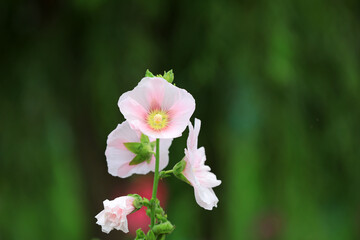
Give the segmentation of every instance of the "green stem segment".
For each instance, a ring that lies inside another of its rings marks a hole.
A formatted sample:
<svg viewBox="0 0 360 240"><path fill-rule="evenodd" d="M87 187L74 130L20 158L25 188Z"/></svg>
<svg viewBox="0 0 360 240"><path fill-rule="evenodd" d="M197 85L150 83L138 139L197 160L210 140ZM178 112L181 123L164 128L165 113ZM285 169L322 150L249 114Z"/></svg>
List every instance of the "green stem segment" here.
<svg viewBox="0 0 360 240"><path fill-rule="evenodd" d="M159 179L159 155L160 153L159 148L159 144L160 140L158 139L156 139L156 151L155 158L156 160L155 165L155 169L153 185L153 189L151 203L151 228L153 228L155 224L155 213L156 201L157 197L156 197L158 185Z"/></svg>
<svg viewBox="0 0 360 240"><path fill-rule="evenodd" d="M172 174L173 172L173 170L168 170L163 172L166 174Z"/></svg>

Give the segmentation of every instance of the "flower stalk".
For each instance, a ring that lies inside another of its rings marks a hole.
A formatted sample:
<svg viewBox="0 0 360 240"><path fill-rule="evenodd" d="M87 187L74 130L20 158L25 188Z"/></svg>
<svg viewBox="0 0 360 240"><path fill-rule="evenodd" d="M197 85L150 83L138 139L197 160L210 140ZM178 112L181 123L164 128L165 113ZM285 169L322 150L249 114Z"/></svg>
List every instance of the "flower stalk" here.
<svg viewBox="0 0 360 240"><path fill-rule="evenodd" d="M153 189L151 203L151 228L153 228L155 224L155 213L156 201L157 197L156 197L159 179L159 162L160 155L159 157L160 150L159 152L160 139L156 138L156 143L155 166L154 178L153 185Z"/></svg>
<svg viewBox="0 0 360 240"><path fill-rule="evenodd" d="M135 174L145 174L154 170L154 175L152 195L150 200L137 194L119 197L111 201L107 200L103 201L104 209L95 217L103 232L108 233L114 229L129 232L127 219L128 215L146 206L146 214L151 218L150 228L147 233L140 229L136 231L136 240L165 240L166 236L172 233L175 227L168 219L167 215L160 205L157 195L159 180L168 177L173 176L187 183L194 188L195 199L198 204L205 209L210 210L217 206L218 200L212 188L219 186L221 182L205 163L206 159L204 147L198 148L198 137L201 123L199 119L195 119L195 126L191 125L190 118L195 109L195 100L187 91L172 84L174 77L172 70L156 76L147 70L145 76L132 91L128 91L120 96L118 105L126 120L120 124L109 134L105 153L107 160L109 173L114 176L125 178ZM181 136L186 127L190 128L185 151L185 156L169 170L164 170L169 161L169 148L173 139Z"/></svg>

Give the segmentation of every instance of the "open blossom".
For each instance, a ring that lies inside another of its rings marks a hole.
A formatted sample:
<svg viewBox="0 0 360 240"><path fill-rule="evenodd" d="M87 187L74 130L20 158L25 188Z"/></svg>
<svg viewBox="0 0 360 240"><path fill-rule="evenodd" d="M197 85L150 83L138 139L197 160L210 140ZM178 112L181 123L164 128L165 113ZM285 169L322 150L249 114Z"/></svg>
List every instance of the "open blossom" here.
<svg viewBox="0 0 360 240"><path fill-rule="evenodd" d="M199 119L195 119L195 129L189 121L189 136L187 140L187 149L185 149L185 156L184 160L186 164L183 174L190 183L194 188L195 195L196 201L200 206L208 210L212 210L212 208L217 206L218 200L212 188L217 186L221 184L221 180L217 180L216 175L210 172L210 167L205 165L206 158L205 153L204 147L197 149L197 141L201 123Z"/></svg>
<svg viewBox="0 0 360 240"><path fill-rule="evenodd" d="M123 94L118 101L118 105L122 113L129 122L131 127L139 130L146 135L153 138L175 138L180 136L187 126L189 120L195 109L195 100L186 90L178 88L161 77L144 77L134 89Z"/></svg>
<svg viewBox="0 0 360 240"><path fill-rule="evenodd" d="M128 177L133 174L146 174L150 172L155 170L155 158L153 154L149 160L150 161L144 161L140 163L135 165L131 165L130 162L135 158L136 154L132 152L127 148L125 147L124 143L135 142L140 142L141 132L132 129L127 121L125 121L118 125L115 130L110 133L107 140L107 147L105 153L107 161L108 170L111 175L116 176L123 178ZM173 139L161 139L160 142L160 158L159 169L161 170L167 166L169 160L168 151ZM156 140L150 137L149 141L154 141ZM156 147L153 148L154 152L156 151Z"/></svg>
<svg viewBox="0 0 360 240"><path fill-rule="evenodd" d="M97 219L97 224L102 226L102 232L109 233L112 229L120 230L126 233L128 232L128 228L127 215L136 209L133 204L135 198L128 196L123 196L115 199L111 201L107 200L103 201L104 210L94 217Z"/></svg>

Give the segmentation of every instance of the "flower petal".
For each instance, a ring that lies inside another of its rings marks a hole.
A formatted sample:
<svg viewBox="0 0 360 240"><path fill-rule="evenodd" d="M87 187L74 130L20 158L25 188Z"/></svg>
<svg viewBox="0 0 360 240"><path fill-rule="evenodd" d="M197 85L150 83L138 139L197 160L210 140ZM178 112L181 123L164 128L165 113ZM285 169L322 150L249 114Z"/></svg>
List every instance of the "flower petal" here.
<svg viewBox="0 0 360 240"><path fill-rule="evenodd" d="M217 180L217 178L215 174L214 173L205 171L206 172L201 172L197 174L198 182L199 180L200 185L204 187L211 188L218 186L221 184L221 180Z"/></svg>
<svg viewBox="0 0 360 240"><path fill-rule="evenodd" d="M102 232L109 233L113 229L121 230L127 233L128 231L127 215L136 209L133 205L134 198L130 196L123 196L110 201L106 200L103 202L104 210L94 217L98 219L96 223L102 227Z"/></svg>
<svg viewBox="0 0 360 240"><path fill-rule="evenodd" d="M159 169L160 171L164 169L168 164L169 160L169 149L172 143L172 140L174 139L160 139L160 158ZM155 158L154 159L155 161Z"/></svg>
<svg viewBox="0 0 360 240"><path fill-rule="evenodd" d="M195 128L193 128L193 126L190 121L188 125L189 129L189 135L187 141L187 148L190 149L196 149L198 145L198 138L201 125L201 121L199 119L195 118Z"/></svg>
<svg viewBox="0 0 360 240"><path fill-rule="evenodd" d="M198 204L200 206L207 210L211 210L214 208L212 207L217 207L217 205L218 201L219 201L214 192L211 188L208 188L200 186L195 186L194 189L196 201Z"/></svg>
<svg viewBox="0 0 360 240"><path fill-rule="evenodd" d="M162 78L156 77L150 78L145 76L133 90L125 93L121 96L118 102L118 105L121 111L132 128L139 130L147 136L155 138L172 138L179 137L185 129L191 116L195 109L195 99L185 90L179 88L171 84ZM160 110L169 114L169 121L168 126L160 130L155 130L151 128L147 122L147 117L150 111L155 109Z"/></svg>
<svg viewBox="0 0 360 240"><path fill-rule="evenodd" d="M119 100L118 106L119 106L121 112L122 112L132 128L140 131L143 132L142 129L146 126L146 122L145 121L147 116L148 110L148 109L131 97L128 97L122 100Z"/></svg>

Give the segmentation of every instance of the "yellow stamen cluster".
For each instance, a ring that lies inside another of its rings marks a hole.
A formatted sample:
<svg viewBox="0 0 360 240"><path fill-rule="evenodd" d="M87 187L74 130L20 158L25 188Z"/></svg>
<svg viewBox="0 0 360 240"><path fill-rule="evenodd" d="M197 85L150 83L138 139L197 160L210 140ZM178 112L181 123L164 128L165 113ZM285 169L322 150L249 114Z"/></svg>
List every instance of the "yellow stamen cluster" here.
<svg viewBox="0 0 360 240"><path fill-rule="evenodd" d="M154 110L150 111L147 118L147 122L150 127L154 130L158 131L163 129L164 128L168 125L169 119L168 115L165 111L159 110Z"/></svg>

